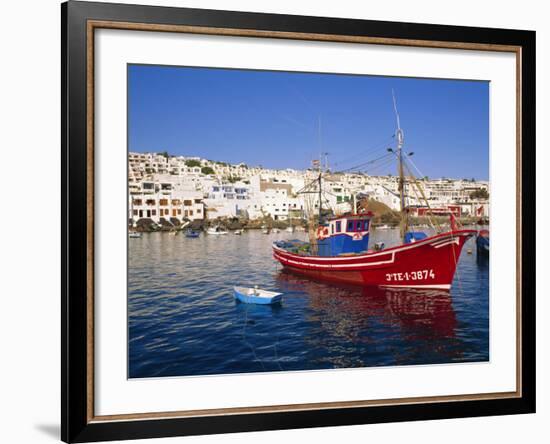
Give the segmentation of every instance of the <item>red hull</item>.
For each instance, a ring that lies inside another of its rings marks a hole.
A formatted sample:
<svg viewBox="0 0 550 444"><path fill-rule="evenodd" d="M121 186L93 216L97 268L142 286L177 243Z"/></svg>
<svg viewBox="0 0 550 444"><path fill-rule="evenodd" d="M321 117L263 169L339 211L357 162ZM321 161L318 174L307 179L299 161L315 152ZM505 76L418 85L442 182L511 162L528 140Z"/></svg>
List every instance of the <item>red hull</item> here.
<svg viewBox="0 0 550 444"><path fill-rule="evenodd" d="M350 256L336 256L332 257L306 256L292 253L273 245L273 257L277 260L286 268L294 272L320 280L371 286L450 289L457 265L464 243L472 236L476 234L476 230L458 230L444 233L412 243L386 249L380 252L374 252Z"/></svg>

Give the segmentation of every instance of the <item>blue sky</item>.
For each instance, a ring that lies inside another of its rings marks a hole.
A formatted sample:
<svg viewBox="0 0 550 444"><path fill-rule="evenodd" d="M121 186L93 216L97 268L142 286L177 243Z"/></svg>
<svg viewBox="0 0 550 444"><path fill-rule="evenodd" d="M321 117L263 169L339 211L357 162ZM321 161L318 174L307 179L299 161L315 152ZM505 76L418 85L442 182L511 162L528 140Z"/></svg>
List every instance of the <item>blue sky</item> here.
<svg viewBox="0 0 550 444"><path fill-rule="evenodd" d="M275 168L307 169L320 152L328 152L329 165L334 170L346 170L384 155L387 147L395 146L394 134L396 126L392 100L392 88L395 92L405 140L404 149L415 153L412 159L422 173L430 177L443 177L489 179L489 84L484 82L283 72L129 65L128 130L130 152L168 152L175 155L199 156L207 159ZM371 174L396 174L396 166L392 163L379 161L361 168ZM318 130L321 121L321 138Z"/></svg>

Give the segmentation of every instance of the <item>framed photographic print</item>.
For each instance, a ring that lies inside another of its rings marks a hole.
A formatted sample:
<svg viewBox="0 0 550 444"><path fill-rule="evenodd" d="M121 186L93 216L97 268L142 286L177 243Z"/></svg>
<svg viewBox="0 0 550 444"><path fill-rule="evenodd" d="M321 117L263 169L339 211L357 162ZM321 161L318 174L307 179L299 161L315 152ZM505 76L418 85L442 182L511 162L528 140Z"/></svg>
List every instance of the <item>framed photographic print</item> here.
<svg viewBox="0 0 550 444"><path fill-rule="evenodd" d="M68 1L62 5L62 254L62 440L77 442L525 413L535 412L535 32L524 31Z"/></svg>

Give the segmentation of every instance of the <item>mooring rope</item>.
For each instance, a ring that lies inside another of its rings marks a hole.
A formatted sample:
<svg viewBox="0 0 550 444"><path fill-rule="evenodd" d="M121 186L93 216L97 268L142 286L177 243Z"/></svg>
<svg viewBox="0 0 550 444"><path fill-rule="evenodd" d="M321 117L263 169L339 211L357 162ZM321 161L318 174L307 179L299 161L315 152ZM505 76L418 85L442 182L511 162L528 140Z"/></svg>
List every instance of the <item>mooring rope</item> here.
<svg viewBox="0 0 550 444"><path fill-rule="evenodd" d="M248 322L248 308L249 310L248 304L246 304L245 311L245 316L243 328L242 333L243 342L249 347L253 354L255 360L259 362L265 372L266 371L266 367L264 363L258 356L254 347L247 339L246 334L246 330ZM278 349L277 348L279 342L280 336L280 329L277 329L277 333L275 342L272 346L273 348L275 361L280 371L284 371L283 367L279 361Z"/></svg>
<svg viewBox="0 0 550 444"><path fill-rule="evenodd" d="M275 343L273 347L274 347L275 362L276 362L280 370L282 371L284 370L279 361L278 350L277 352L277 347L279 340L280 334L280 330L278 330L278 331Z"/></svg>
<svg viewBox="0 0 550 444"><path fill-rule="evenodd" d="M265 366L263 362L257 355L255 349L252 345L246 338L246 328L248 321L248 304L246 304L245 311L245 319L242 333L243 341L251 350L256 361L258 361L264 371L266 370Z"/></svg>
<svg viewBox="0 0 550 444"><path fill-rule="evenodd" d="M456 255L454 245L454 239L455 239L453 234L451 234L451 238L453 242L453 244L451 244L451 249L453 254L455 266L455 273L456 273L459 286L459 289L462 297L464 300L464 291L462 287L462 285L460 273L458 265L458 261ZM459 243L460 243L460 239L458 238ZM452 231L452 226L451 229Z"/></svg>

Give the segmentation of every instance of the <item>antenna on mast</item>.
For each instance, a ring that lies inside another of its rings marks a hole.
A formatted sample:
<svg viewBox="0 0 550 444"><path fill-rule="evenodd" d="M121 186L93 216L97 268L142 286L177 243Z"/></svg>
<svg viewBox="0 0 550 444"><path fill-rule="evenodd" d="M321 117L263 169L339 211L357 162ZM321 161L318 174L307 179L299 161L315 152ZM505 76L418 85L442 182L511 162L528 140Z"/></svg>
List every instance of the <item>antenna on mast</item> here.
<svg viewBox="0 0 550 444"><path fill-rule="evenodd" d="M398 145L397 149L400 150L403 144L404 139L404 135L400 125L400 117L398 112L395 94L394 90L392 88L392 94L394 110L396 116L397 128L396 134L397 138Z"/></svg>

